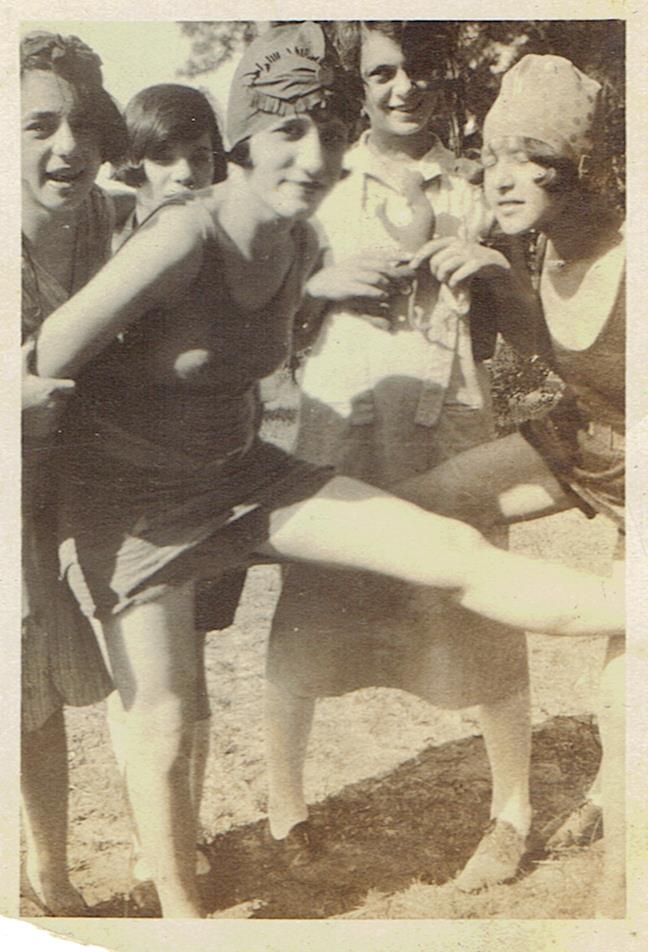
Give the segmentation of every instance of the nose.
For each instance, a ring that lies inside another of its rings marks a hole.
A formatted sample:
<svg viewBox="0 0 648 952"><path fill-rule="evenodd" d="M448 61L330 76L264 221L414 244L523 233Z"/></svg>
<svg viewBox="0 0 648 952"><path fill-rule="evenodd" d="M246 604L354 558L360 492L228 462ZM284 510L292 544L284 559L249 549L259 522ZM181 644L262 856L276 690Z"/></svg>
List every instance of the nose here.
<svg viewBox="0 0 648 952"><path fill-rule="evenodd" d="M78 140L72 128L67 120L62 120L57 129L52 144L52 150L61 157L66 158L73 154L78 149Z"/></svg>
<svg viewBox="0 0 648 952"><path fill-rule="evenodd" d="M172 170L172 178L175 183L185 186L189 186L193 184L194 178L193 169L189 161L184 158L179 158L174 164Z"/></svg>
<svg viewBox="0 0 648 952"><path fill-rule="evenodd" d="M392 89L395 94L403 98L404 98L411 92L415 85L406 70L401 67L398 70L393 80Z"/></svg>
<svg viewBox="0 0 648 952"><path fill-rule="evenodd" d="M302 170L306 172L313 177L317 177L323 170L325 166L325 152L318 127L314 125L300 141L299 156L299 164Z"/></svg>
<svg viewBox="0 0 648 952"><path fill-rule="evenodd" d="M492 170L490 170L492 185L499 191L505 192L513 188L514 184L512 170L512 166L510 162L500 159Z"/></svg>

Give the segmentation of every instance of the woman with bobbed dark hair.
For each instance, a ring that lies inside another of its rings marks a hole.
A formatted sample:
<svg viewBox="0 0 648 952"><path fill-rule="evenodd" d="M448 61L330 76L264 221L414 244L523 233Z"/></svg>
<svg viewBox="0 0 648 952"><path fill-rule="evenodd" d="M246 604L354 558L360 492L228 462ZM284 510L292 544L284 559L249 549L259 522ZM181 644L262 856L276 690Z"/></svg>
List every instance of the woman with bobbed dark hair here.
<svg viewBox="0 0 648 952"><path fill-rule="evenodd" d="M204 93L190 86L166 82L145 88L134 95L123 112L128 134L128 159L116 172L114 177L135 189L135 207L127 200L132 196L119 196L118 205L119 220L115 248L121 245L137 226L165 200L189 190L197 190L221 181L226 177L227 166L221 135L213 108Z"/></svg>
<svg viewBox="0 0 648 952"><path fill-rule="evenodd" d="M125 154L126 136L120 113L102 84L101 61L79 38L36 32L25 35L20 47L22 126L22 330L24 366L22 394L23 416L23 622L22 659L22 798L27 848L23 887L45 912L52 915L83 915L86 906L69 881L67 865L67 756L62 704L82 705L99 701L112 690L93 632L64 585L59 582L56 552L56 466L51 449L74 383L66 379L44 379L35 375L33 347L35 338L44 320L87 282L109 256L114 217L110 201L95 185L95 178L103 161L120 162Z"/></svg>
<svg viewBox="0 0 648 952"><path fill-rule="evenodd" d="M318 265L321 247L307 220L340 175L351 103L333 68L321 29L307 22L270 30L247 48L234 78L227 112L230 145L248 140L248 160L212 189L170 200L146 221L85 289L43 324L38 341L38 369L46 375L67 374L78 382L62 438L69 448L83 446L83 454L66 453L61 482L60 565L85 612L102 622L113 676L125 710L128 790L141 839L165 917L195 917L203 914L194 863L195 833L188 774L192 742L198 664L194 633L194 581L258 561L297 559L358 568L450 590L463 605L502 621L545 631L588 633L602 621L613 631L621 625L618 597L604 580L533 561L493 548L471 527L434 516L367 485L298 459L259 439L258 382L285 360L305 283ZM552 586L552 603L533 594ZM524 582L525 603L515 598Z"/></svg>
<svg viewBox="0 0 648 952"><path fill-rule="evenodd" d="M149 216L165 201L219 182L226 178L227 166L222 139L214 110L205 93L187 85L166 83L148 87L135 94L126 106L124 117L128 134L128 157L113 176L136 191L113 195L118 215L112 250L117 250ZM217 583L198 583L196 590L196 639L199 658L204 656L206 631L230 626L245 578L245 572L232 572ZM204 674L204 662L198 665L198 680L191 771L191 796L200 838L200 807L210 743L210 709ZM155 906L148 884L150 873L143 859L139 842L134 829L131 900L138 906ZM110 698L108 720L115 753L121 769L125 767L123 710L117 694ZM205 852L198 850L196 857L196 870L202 874L209 870Z"/></svg>
<svg viewBox="0 0 648 952"><path fill-rule="evenodd" d="M522 354L543 356L567 385L562 399L548 414L523 424L519 431L461 454L401 488L406 498L482 527L527 520L577 506L589 519L600 514L618 528L613 573L622 580L625 555L625 233L621 216L592 182L591 176L603 168L601 85L563 57L531 55L524 56L503 78L501 90L484 123L484 191L504 236L519 236L533 229L539 236L539 279L536 293L523 263L495 249L457 240L432 242L424 251L434 275L456 286L476 276L483 280L482 292L499 329ZM549 852L590 843L603 828L606 858L596 907L599 914L620 918L625 912L624 791L624 639L616 636L608 640L597 716L603 751L600 772L576 810L548 837Z"/></svg>

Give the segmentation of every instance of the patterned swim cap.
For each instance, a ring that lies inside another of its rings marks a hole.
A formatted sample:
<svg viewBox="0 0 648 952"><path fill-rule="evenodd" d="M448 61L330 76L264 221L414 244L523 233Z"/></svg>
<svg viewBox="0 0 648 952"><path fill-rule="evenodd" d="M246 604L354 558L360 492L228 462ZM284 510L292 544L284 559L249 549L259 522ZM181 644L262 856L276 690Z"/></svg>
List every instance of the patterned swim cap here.
<svg viewBox="0 0 648 952"><path fill-rule="evenodd" d="M342 70L336 68L322 28L311 21L273 27L253 41L244 53L232 81L227 112L227 135L229 148L233 149L237 144L274 123L278 117L305 113L317 107L337 109L343 113Z"/></svg>

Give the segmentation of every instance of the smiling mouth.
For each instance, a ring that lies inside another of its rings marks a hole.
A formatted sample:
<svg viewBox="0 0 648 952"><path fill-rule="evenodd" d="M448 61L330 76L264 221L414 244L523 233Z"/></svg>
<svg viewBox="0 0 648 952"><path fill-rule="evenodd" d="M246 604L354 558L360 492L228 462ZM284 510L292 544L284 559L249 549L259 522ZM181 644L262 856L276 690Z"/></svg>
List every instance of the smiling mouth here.
<svg viewBox="0 0 648 952"><path fill-rule="evenodd" d="M321 191L324 186L321 182L298 182L291 182L290 184L308 194L315 194Z"/></svg>
<svg viewBox="0 0 648 952"><path fill-rule="evenodd" d="M80 179L84 175L85 169L75 170L68 168L46 172L46 177L48 181L52 181L61 184L72 184Z"/></svg>
<svg viewBox="0 0 648 952"><path fill-rule="evenodd" d="M418 113L421 109L422 103L418 102L414 104L403 105L390 107L391 111L405 115L410 115Z"/></svg>

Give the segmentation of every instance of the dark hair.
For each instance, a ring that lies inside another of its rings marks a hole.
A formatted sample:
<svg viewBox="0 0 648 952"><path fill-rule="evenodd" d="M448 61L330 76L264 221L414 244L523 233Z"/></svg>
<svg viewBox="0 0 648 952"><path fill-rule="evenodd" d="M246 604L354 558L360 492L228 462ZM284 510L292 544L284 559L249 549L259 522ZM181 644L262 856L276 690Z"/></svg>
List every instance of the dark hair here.
<svg viewBox="0 0 648 952"><path fill-rule="evenodd" d="M433 122L434 130L444 141L451 140L456 148L461 138L460 128L463 124L460 118L464 113L461 97L461 84L456 76L455 54L456 38L455 25L443 22L409 20L377 21L333 21L327 24L330 37L348 80L349 87L353 87L360 102L364 102L366 91L361 71L362 44L371 33L378 33L392 40L403 52L408 72L413 80L443 80L442 96L445 104ZM366 120L362 120L356 124L354 139L358 136L366 126Z"/></svg>
<svg viewBox="0 0 648 952"><path fill-rule="evenodd" d="M345 106L340 105L340 97L332 97L324 107L316 106L309 110L307 114L311 116L316 122L325 122L329 119L336 119L341 120L345 127L348 136L356 119L355 114L350 112L348 100ZM239 142L230 150L226 153L227 161L244 168L251 168L250 147L250 136Z"/></svg>
<svg viewBox="0 0 648 952"><path fill-rule="evenodd" d="M42 31L28 33L22 40L20 46L20 78L28 71L48 71L53 72L72 85L77 93L80 109L86 124L90 124L98 140L102 162L108 161L114 164L121 162L126 153L127 136L124 121L116 104L104 88L100 57L76 36L63 36Z"/></svg>
<svg viewBox="0 0 648 952"><path fill-rule="evenodd" d="M452 34L443 23L432 23L428 21L339 21L334 24L332 30L332 37L343 67L359 74L363 39L369 32L377 32L391 39L402 49L406 59L410 60L415 70L424 73L434 72L445 78L448 74L453 48Z"/></svg>
<svg viewBox="0 0 648 952"><path fill-rule="evenodd" d="M214 163L214 183L223 180L226 175L226 164L223 143L213 108L205 95L194 87L178 84L158 84L141 90L131 99L126 108L125 115L129 143L128 160L118 171L115 177L134 188L143 184L145 176L140 163L146 158L154 160L173 141L192 142L207 132L211 141Z"/></svg>

